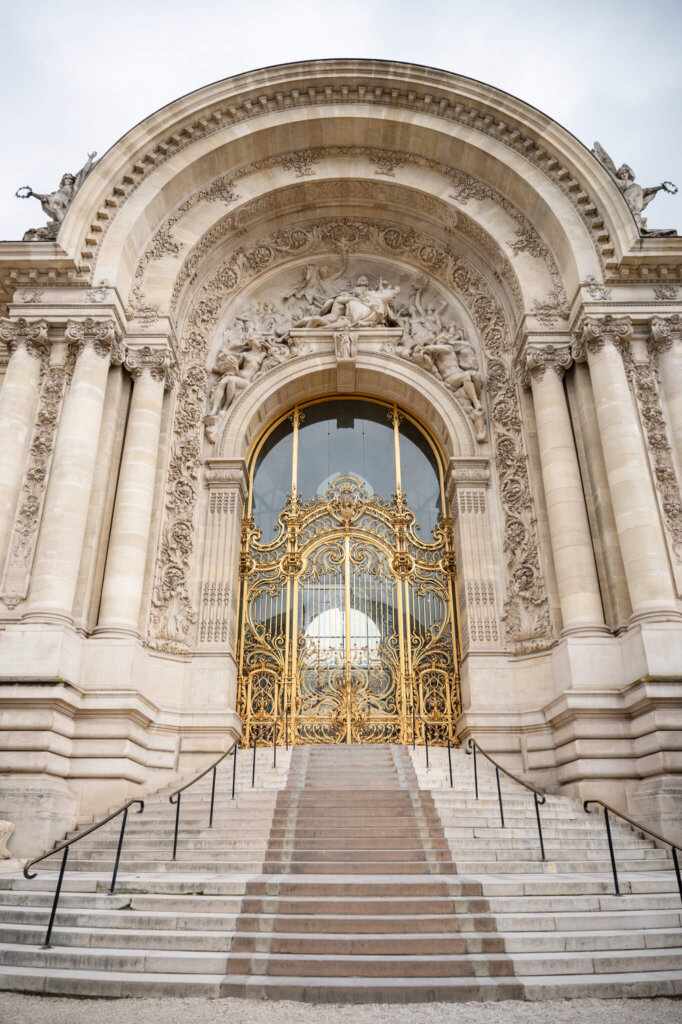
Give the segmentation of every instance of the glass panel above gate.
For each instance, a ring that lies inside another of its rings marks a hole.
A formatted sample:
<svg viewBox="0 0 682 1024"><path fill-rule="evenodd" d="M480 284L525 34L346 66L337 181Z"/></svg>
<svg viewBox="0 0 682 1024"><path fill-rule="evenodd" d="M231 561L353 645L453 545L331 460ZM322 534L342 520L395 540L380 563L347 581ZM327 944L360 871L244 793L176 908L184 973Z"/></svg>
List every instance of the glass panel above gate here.
<svg viewBox="0 0 682 1024"><path fill-rule="evenodd" d="M338 397L299 405L269 428L254 448L250 461L251 495L242 530L238 708L244 723L244 742L262 744L285 741L307 743L424 741L441 744L454 737L453 727L460 709L452 527L444 510L442 455L423 427L396 406L368 399Z"/></svg>

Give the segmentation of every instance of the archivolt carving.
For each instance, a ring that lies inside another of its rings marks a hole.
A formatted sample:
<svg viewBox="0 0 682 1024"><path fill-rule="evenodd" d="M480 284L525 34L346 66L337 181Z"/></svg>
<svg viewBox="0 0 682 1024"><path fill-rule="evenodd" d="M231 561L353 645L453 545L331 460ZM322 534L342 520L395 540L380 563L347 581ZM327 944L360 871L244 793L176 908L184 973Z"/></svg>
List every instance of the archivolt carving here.
<svg viewBox="0 0 682 1024"><path fill-rule="evenodd" d="M568 303L561 276L552 252L529 221L514 204L495 189L438 161L417 154L359 146L329 146L308 149L254 161L232 172L229 184L232 199L234 183L257 171L273 165L281 165L296 171L298 177L308 177L323 158L357 158L363 156L376 166L376 173L393 176L397 168L406 165L417 165L443 175L454 184L453 198L464 206L469 199L489 199L506 212L518 225L515 239L508 243L514 253L527 252L545 263L553 286L548 301L539 305L538 317L545 323L551 323L558 317L568 319ZM173 309L183 284L197 268L199 259L223 237L244 226L250 217L257 216L281 201L276 194L269 194L270 205L264 205L259 198L221 221L222 230L216 232L217 224L207 233L208 245L203 238L192 251L175 284L171 305ZM498 262L502 262L502 271L513 295L519 314L524 307L517 279L500 250L479 226L466 217L460 226L453 211L451 226L460 228ZM315 196L336 196L350 199L353 192L360 200L369 198L372 185L372 199L384 203L395 193L386 191L378 182L316 182ZM212 201L225 186L225 178L219 178L209 186L194 193L165 220L155 238L168 236L170 229L183 215L203 200ZM443 203L428 195L401 188L397 194L407 192L406 203L412 207L443 220ZM150 257L148 249L138 261L133 287L139 287ZM306 188L293 202L299 203L307 198L315 202ZM145 305L144 297L138 296L138 305ZM132 292L128 305L134 311ZM343 191L341 185L351 186ZM233 201L222 195L226 202Z"/></svg>
<svg viewBox="0 0 682 1024"><path fill-rule="evenodd" d="M191 603L189 573L192 554L193 519L196 505L201 422L207 390L206 363L211 337L228 296L256 275L296 256L338 251L339 246L407 259L454 291L467 307L478 330L487 359L487 381L504 520L504 546L508 577L505 619L508 638L520 652L545 647L552 641L549 612L539 560L538 541L517 392L513 379L510 335L501 305L483 275L453 249L425 234L399 225L357 218L321 220L304 226L278 230L248 248L230 254L201 286L189 313L181 341L182 377L174 426L165 518L157 567L151 624L155 647L185 651L196 615Z"/></svg>
<svg viewBox="0 0 682 1024"><path fill-rule="evenodd" d="M250 98L231 98L178 129L139 159L116 185L108 197L100 223L104 222L104 229L97 237L94 233L86 239L86 257L90 259L94 248L98 251L118 209L123 205L154 169L198 141L216 134L224 128L284 109L317 105L354 105L360 103L380 107L414 110L424 112L450 123L457 123L495 139L541 170L573 205L592 236L594 246L603 268L603 253L612 251L611 239L598 212L598 203L585 192L555 153L549 153L543 140L539 141L508 121L499 120L468 102L466 106L444 99L436 105L431 93L406 82L405 89L395 88L388 91L384 85L372 88L363 85L352 88L332 82L318 82L308 88L289 91L278 88L273 93L264 88L256 103Z"/></svg>

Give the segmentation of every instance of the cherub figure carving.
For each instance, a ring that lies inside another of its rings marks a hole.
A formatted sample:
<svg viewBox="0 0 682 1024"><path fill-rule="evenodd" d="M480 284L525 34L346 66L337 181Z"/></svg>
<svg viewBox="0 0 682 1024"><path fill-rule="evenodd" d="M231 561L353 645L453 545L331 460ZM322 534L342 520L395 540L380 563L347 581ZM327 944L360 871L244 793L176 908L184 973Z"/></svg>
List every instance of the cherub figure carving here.
<svg viewBox="0 0 682 1024"><path fill-rule="evenodd" d="M662 190L674 195L679 189L671 182L663 182L659 185L650 187L643 187L636 182L634 172L629 165L623 164L617 169L614 162L599 142L595 142L592 153L614 177L617 185L624 196L632 212L641 234L652 236L672 236L678 233L673 229L652 230L647 228L647 220L641 215L656 195Z"/></svg>
<svg viewBox="0 0 682 1024"><path fill-rule="evenodd" d="M24 186L17 190L16 195L20 198L37 198L40 202L43 210L49 218L48 224L41 228L31 229L24 234L23 240L52 240L56 239L59 227L74 196L95 165L94 158L98 155L94 152L88 154L88 159L84 165L76 174L66 173L62 176L59 187L55 192L43 194L35 192L30 186Z"/></svg>

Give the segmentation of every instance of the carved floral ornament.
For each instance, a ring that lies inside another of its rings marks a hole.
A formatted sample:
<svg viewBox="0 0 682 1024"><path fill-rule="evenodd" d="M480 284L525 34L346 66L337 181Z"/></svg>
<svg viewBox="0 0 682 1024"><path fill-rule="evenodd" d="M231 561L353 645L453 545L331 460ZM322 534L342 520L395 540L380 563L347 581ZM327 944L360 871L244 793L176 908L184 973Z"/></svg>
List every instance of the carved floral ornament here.
<svg viewBox="0 0 682 1024"><path fill-rule="evenodd" d="M519 316L524 312L524 303L517 274L501 245L471 217L459 214L448 203L428 193L404 186L354 179L322 179L258 197L216 222L190 250L177 274L170 303L171 312L175 310L183 287L189 280L194 281L201 261L225 239L244 229L248 222L267 213L281 215L286 194L291 193L289 205L298 209L304 203L316 205L328 198L350 201L400 202L413 212L417 211L436 218L445 229L463 234L482 250L504 280ZM449 197L463 210L471 200L492 203L507 214L515 226L515 236L505 242L514 257L524 254L545 264L550 286L546 299L536 299L530 312L549 327L558 319L569 319L568 299L555 257L528 219L514 204L494 188L463 172L419 154L386 152L397 160L424 167L446 178L452 189ZM144 276L150 263L165 256L178 257L183 244L174 239L171 230L184 215L202 201L211 201L214 190L224 180L219 178L211 186L193 192L161 225L138 261L126 309L126 315L152 322L162 314L159 305L144 295ZM365 157L373 164L382 151L360 146L329 146L307 151L318 162L324 157ZM272 157L247 164L231 173L238 180L270 164L281 163L281 157Z"/></svg>
<svg viewBox="0 0 682 1024"><path fill-rule="evenodd" d="M96 320L90 316L80 320L70 320L67 325L65 335L67 342L76 343L78 355L87 348L92 348L96 354L102 358L109 358L115 366L124 363L126 350L114 321L110 319Z"/></svg>
<svg viewBox="0 0 682 1024"><path fill-rule="evenodd" d="M328 219L281 229L223 260L198 289L187 315L180 346L181 376L176 406L164 513L150 617L149 642L153 647L185 654L190 648L197 614L193 604L191 579L202 433L210 387L207 362L214 333L226 303L252 279L290 261L292 256L330 255L340 250L369 252L413 265L421 275L440 281L465 306L476 328L486 360L485 378L504 526L504 551L507 569L507 597L504 616L508 640L514 651L545 649L552 641L548 602L539 561L538 537L511 352L511 334L500 299L479 270L451 247L416 229L364 218Z"/></svg>

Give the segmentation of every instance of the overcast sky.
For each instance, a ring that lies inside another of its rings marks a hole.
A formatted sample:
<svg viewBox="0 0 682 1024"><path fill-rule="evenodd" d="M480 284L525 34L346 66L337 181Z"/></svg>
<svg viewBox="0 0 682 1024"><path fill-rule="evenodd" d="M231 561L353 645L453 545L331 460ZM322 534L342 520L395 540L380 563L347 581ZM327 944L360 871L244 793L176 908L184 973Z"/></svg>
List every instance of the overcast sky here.
<svg viewBox="0 0 682 1024"><path fill-rule="evenodd" d="M222 0L30 0L0 0L0 84L3 101L0 173L0 239L20 238L26 229L46 222L37 201L14 198L18 186L28 184L38 191L53 191L64 171L77 171L92 148L101 155L123 134L157 108L207 83L255 68L302 59L345 57L397 59L443 68L493 84L544 110L590 147L597 138L617 163L629 162L644 186L671 180L682 186L682 0L466 0L409 0ZM650 227L682 227L682 189L677 197L660 194L647 212Z"/></svg>

